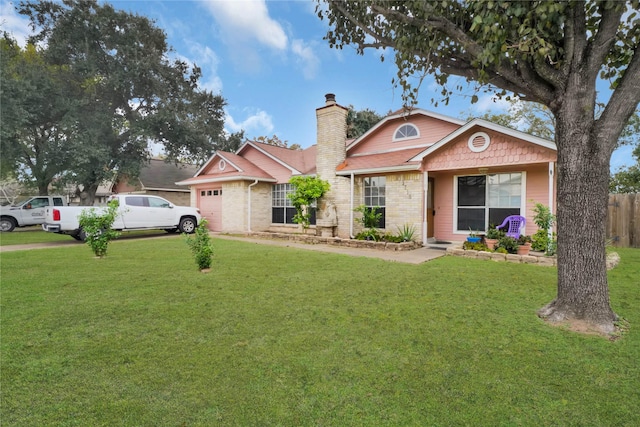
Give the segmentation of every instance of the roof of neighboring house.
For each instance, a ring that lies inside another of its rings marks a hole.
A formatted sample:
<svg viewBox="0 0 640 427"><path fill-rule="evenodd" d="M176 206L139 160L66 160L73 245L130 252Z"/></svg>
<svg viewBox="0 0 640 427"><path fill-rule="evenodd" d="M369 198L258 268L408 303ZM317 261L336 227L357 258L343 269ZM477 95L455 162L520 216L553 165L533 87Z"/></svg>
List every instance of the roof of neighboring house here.
<svg viewBox="0 0 640 427"><path fill-rule="evenodd" d="M181 163L166 162L162 159L151 159L149 163L141 168L138 180L143 188L147 190L177 190L184 191L184 187L179 186L174 183L194 176L197 170L197 166Z"/></svg>

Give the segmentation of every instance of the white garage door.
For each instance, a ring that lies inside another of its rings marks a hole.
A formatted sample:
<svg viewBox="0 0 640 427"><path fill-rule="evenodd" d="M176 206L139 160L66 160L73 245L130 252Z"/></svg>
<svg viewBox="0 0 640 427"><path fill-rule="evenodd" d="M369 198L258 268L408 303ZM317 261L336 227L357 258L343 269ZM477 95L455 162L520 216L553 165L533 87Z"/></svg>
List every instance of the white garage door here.
<svg viewBox="0 0 640 427"><path fill-rule="evenodd" d="M209 189L200 189L200 201L199 205L202 216L207 219L209 229L213 231L222 231L222 188L213 188Z"/></svg>

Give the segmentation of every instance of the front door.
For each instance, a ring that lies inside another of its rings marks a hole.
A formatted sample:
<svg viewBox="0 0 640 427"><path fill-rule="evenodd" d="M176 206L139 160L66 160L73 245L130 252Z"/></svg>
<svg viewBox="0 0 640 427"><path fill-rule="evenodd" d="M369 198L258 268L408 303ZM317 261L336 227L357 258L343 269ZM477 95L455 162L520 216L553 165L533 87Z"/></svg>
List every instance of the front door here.
<svg viewBox="0 0 640 427"><path fill-rule="evenodd" d="M434 202L434 179L429 177L428 181L427 202L427 237L429 238L434 237L434 217L435 213Z"/></svg>

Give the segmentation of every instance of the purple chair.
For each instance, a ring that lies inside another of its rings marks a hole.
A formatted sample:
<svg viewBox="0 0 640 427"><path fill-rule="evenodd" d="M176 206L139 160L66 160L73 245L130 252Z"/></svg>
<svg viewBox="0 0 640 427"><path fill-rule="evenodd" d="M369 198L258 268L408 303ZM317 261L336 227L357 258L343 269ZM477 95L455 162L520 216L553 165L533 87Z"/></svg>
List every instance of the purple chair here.
<svg viewBox="0 0 640 427"><path fill-rule="evenodd" d="M506 217L502 224L496 227L498 229L506 227L506 236L512 237L517 240L521 234L521 229L525 229L526 221L525 217L518 215L513 215Z"/></svg>

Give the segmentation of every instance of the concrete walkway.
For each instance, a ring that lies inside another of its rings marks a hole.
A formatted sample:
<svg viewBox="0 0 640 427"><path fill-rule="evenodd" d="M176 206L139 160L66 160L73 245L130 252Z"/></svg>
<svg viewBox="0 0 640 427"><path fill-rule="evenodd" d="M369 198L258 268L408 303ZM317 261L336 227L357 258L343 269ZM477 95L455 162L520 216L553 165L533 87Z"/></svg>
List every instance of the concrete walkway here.
<svg viewBox="0 0 640 427"><path fill-rule="evenodd" d="M224 234L212 233L213 238L243 241L256 244L296 248L298 249L325 252L360 257L366 257L375 258L390 261L413 264L418 264L446 255L446 251L442 249L435 249L427 247L406 251L386 251L374 249L345 247L323 244L312 244L298 243L289 241L265 239L225 235Z"/></svg>
<svg viewBox="0 0 640 427"><path fill-rule="evenodd" d="M389 261L413 264L418 264L446 255L445 249L435 249L427 247L406 251L388 251L364 248L356 248L323 244L310 244L300 243L283 240L276 240L234 236L212 232L212 237L218 239L237 240L255 244L288 247L305 250L317 251L340 254L351 256L376 258ZM76 241L69 237L69 241L61 241L20 245L0 246L0 252L8 252L59 247L71 247L81 245L84 243ZM167 235L137 237L136 235L135 239L160 238L175 238L180 236L165 234Z"/></svg>

